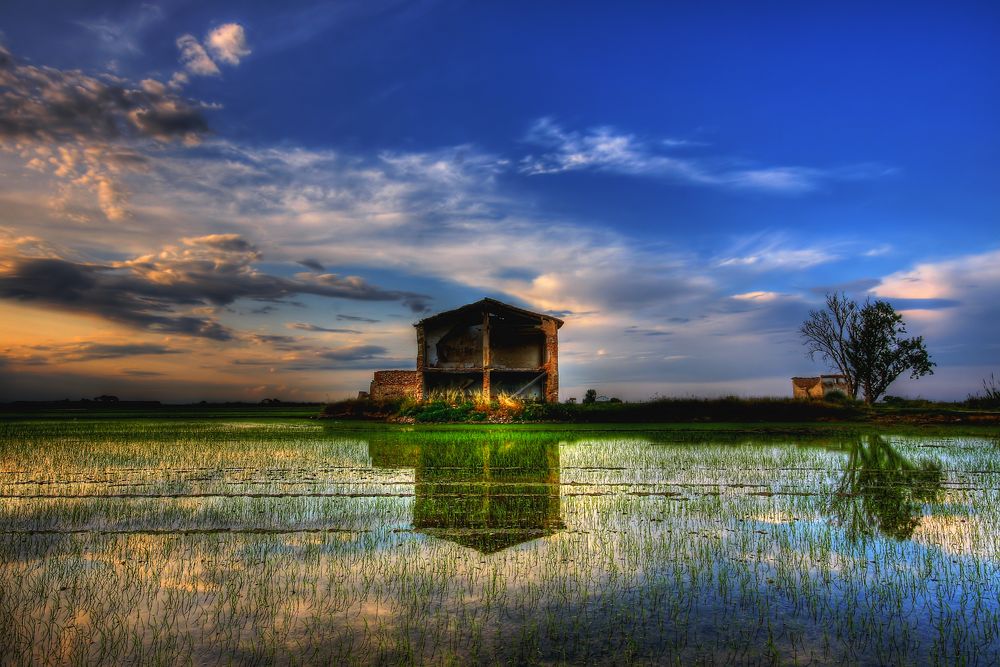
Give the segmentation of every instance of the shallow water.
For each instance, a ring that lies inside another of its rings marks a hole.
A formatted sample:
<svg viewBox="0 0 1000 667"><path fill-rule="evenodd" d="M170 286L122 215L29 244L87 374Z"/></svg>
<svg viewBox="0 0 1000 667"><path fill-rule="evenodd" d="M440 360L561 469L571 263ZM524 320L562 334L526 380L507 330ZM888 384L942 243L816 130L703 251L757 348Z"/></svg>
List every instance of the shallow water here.
<svg viewBox="0 0 1000 667"><path fill-rule="evenodd" d="M678 431L360 428L288 419L282 422L11 422L0 425L0 645L4 663L241 662L272 663L771 663L834 664L995 663L1000 657L1000 538L997 533L1000 448L996 439L878 435L814 437Z"/></svg>

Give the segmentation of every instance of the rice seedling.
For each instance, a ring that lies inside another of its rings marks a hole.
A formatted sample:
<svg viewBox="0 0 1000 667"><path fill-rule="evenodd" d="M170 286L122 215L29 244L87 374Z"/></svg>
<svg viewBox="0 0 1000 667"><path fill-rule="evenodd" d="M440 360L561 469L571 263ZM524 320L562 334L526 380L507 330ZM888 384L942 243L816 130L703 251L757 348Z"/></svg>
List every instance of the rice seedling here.
<svg viewBox="0 0 1000 667"><path fill-rule="evenodd" d="M244 418L236 419L0 421L0 645L9 664L234 662L371 664L546 663L993 663L1000 655L1000 535L1000 454L996 438L838 433L817 437L621 428L405 427Z"/></svg>

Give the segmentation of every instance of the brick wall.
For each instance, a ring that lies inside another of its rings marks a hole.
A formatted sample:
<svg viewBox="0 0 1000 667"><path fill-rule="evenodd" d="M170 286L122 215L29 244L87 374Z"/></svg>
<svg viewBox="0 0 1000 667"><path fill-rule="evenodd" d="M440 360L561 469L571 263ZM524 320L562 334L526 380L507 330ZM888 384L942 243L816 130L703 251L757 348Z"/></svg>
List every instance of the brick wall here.
<svg viewBox="0 0 1000 667"><path fill-rule="evenodd" d="M370 388L370 399L377 401L410 397L418 400L422 398L423 390L423 374L419 371L397 370L376 371Z"/></svg>
<svg viewBox="0 0 1000 667"><path fill-rule="evenodd" d="M544 368L546 372L546 377L544 394L546 402L555 403L559 402L558 337L558 326L554 320L544 319L541 326L546 338L546 350Z"/></svg>

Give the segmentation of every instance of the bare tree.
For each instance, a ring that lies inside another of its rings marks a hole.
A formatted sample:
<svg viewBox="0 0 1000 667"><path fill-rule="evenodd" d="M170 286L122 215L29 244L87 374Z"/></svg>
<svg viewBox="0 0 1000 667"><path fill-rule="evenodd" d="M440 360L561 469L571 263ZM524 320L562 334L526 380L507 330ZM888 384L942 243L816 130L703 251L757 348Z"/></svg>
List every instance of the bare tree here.
<svg viewBox="0 0 1000 667"><path fill-rule="evenodd" d="M834 293L826 295L826 309L810 311L808 319L801 326L799 331L804 340L810 358L814 359L818 355L824 361L845 376L853 399L857 399L859 387L849 356L848 345L852 324L858 319L858 304L843 294Z"/></svg>

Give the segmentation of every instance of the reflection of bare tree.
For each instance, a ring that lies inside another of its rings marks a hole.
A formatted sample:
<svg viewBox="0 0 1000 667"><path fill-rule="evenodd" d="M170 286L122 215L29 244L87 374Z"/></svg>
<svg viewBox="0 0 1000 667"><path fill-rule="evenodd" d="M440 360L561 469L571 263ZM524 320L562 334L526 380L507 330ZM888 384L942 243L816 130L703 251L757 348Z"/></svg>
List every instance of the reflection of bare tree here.
<svg viewBox="0 0 1000 667"><path fill-rule="evenodd" d="M943 475L940 462L925 459L915 464L902 455L880 435L861 436L853 442L843 475L838 485L831 509L852 536L873 534L876 530L885 535L898 539L908 539L919 523L922 503L936 499L942 485Z"/></svg>

